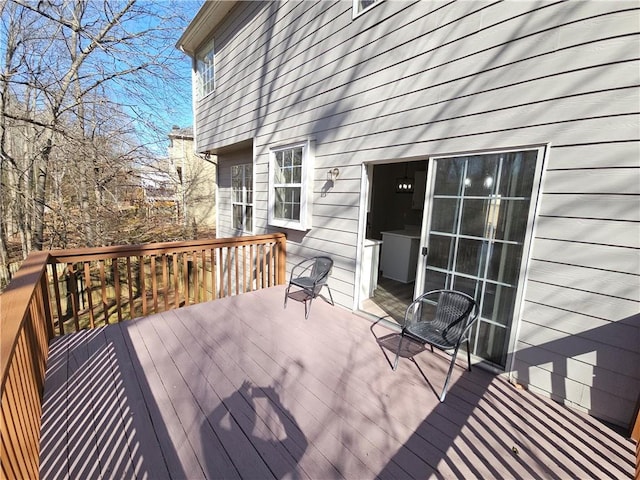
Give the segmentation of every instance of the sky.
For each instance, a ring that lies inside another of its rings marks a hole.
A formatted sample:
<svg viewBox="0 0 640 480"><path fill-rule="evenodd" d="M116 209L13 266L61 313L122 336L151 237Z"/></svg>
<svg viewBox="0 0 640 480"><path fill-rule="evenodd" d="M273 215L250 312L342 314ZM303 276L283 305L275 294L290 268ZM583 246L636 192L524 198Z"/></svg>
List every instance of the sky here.
<svg viewBox="0 0 640 480"><path fill-rule="evenodd" d="M192 108L191 85L191 60L186 54L181 53L177 67L182 72L180 76L185 78L185 81L181 82L181 90L186 91L185 95L178 100L180 105L178 112L172 123L182 128L193 125ZM190 20L193 19L205 0L182 0L178 3L184 8L184 17ZM176 37L174 44L176 43L179 37Z"/></svg>
<svg viewBox="0 0 640 480"><path fill-rule="evenodd" d="M166 137L174 125L183 128L193 125L192 98L192 86L191 73L192 63L189 56L175 48L175 45L189 23L194 17L204 2L204 0L179 0L174 4L181 9L181 13L185 20L182 28L175 32L175 37L170 40L172 48L175 54L171 67L178 75L176 83L168 86L159 86L160 98L150 98L147 106L141 105L137 106L140 111L147 111L161 131L166 133L151 150L161 156L166 155L167 151L168 138ZM151 115L151 110L161 111L162 115Z"/></svg>

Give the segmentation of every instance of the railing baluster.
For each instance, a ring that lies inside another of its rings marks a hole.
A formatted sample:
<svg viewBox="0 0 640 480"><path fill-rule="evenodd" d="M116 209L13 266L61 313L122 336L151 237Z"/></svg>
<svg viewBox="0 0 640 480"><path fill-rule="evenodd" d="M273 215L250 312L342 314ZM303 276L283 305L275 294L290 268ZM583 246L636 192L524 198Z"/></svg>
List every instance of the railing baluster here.
<svg viewBox="0 0 640 480"><path fill-rule="evenodd" d="M225 298L224 281L224 273L223 269L224 261L223 253L224 251L224 247L218 248L219 256L219 274L218 278L219 282L219 298Z"/></svg>
<svg viewBox="0 0 640 480"><path fill-rule="evenodd" d="M238 252L238 245L234 246L234 264L235 286L235 293L236 295L240 293L239 286L239 273Z"/></svg>
<svg viewBox="0 0 640 480"><path fill-rule="evenodd" d="M142 316L146 316L148 311L147 304L146 281L145 269L146 269L144 258L144 256L139 256L139 265L140 287L140 293L142 308Z"/></svg>
<svg viewBox="0 0 640 480"><path fill-rule="evenodd" d="M231 247L226 247L227 263L226 267L227 271L227 296L231 296L233 294L232 291L232 279L231 275L232 271L232 252Z"/></svg>
<svg viewBox="0 0 640 480"><path fill-rule="evenodd" d="M252 244L250 245L249 264L249 291L253 291L254 287L254 274L255 276L255 280L257 285L257 268L254 268L254 265L257 265L257 262L254 263L254 245Z"/></svg>
<svg viewBox="0 0 640 480"><path fill-rule="evenodd" d="M244 293L247 291L247 287L246 282L247 282L246 275L247 268L246 267L246 261L247 263L246 254L246 246L242 245L241 249L242 255L242 293Z"/></svg>
<svg viewBox="0 0 640 480"><path fill-rule="evenodd" d="M156 254L151 255L150 262L150 267L151 285L153 308L153 313L158 313L158 288L157 281L156 260Z"/></svg>
<svg viewBox="0 0 640 480"><path fill-rule="evenodd" d="M75 329L76 332L80 330L78 314L78 303L77 280L74 268L73 263L67 263L67 270L68 274L67 279L67 314L69 314L69 301L71 308L71 314L73 318Z"/></svg>
<svg viewBox="0 0 640 480"><path fill-rule="evenodd" d="M210 251L211 257L211 272L212 294L212 300L218 299L217 290L216 272L217 258L217 249L211 247Z"/></svg>
<svg viewBox="0 0 640 480"><path fill-rule="evenodd" d="M193 253L192 274L193 283L194 301L196 304L200 302L199 273L199 260L198 251L194 249Z"/></svg>
<svg viewBox="0 0 640 480"><path fill-rule="evenodd" d="M267 261L266 244L262 243L264 244L261 244L262 256L262 283L261 287L264 288L266 287L265 281L265 277L267 268Z"/></svg>
<svg viewBox="0 0 640 480"><path fill-rule="evenodd" d="M95 328L95 320L93 308L93 302L92 295L93 293L91 281L90 262L84 262L84 270L85 286L85 290L87 294L87 298L89 314L90 328Z"/></svg>
<svg viewBox="0 0 640 480"><path fill-rule="evenodd" d="M120 279L120 271L118 265L118 258L112 258L112 268L114 284L114 289L115 303L118 321L118 322L122 322L121 296Z"/></svg>
<svg viewBox="0 0 640 480"><path fill-rule="evenodd" d="M104 264L105 260L99 260L99 268L101 289L103 312L105 325L109 324L109 318L107 298L106 291L106 285L105 268Z"/></svg>
<svg viewBox="0 0 640 480"><path fill-rule="evenodd" d="M60 293L58 276L57 269L58 265L59 264L55 263L51 265L53 273L52 278L54 289L56 308L57 313L59 334L62 335L64 334L64 323L62 311L62 307Z"/></svg>
<svg viewBox="0 0 640 480"><path fill-rule="evenodd" d="M183 282L184 298L184 306L189 306L189 260L188 253L184 251L183 256L183 278L184 284Z"/></svg>
<svg viewBox="0 0 640 480"><path fill-rule="evenodd" d="M206 250L201 250L202 262L202 292L201 301L203 302L207 301L208 296L207 293L207 261L206 263L207 257Z"/></svg>
<svg viewBox="0 0 640 480"><path fill-rule="evenodd" d="M132 275L131 266L131 257L127 255L126 260L127 277L128 293L129 315L130 320L131 319L135 318L134 298L133 293Z"/></svg>
<svg viewBox="0 0 640 480"><path fill-rule="evenodd" d="M179 278L178 259L178 254L174 252L172 255L173 272L174 284L174 308L179 308L180 304Z"/></svg>
<svg viewBox="0 0 640 480"><path fill-rule="evenodd" d="M167 259L167 255L163 253L162 258L162 269L163 283L164 311L169 310L169 283L168 274Z"/></svg>

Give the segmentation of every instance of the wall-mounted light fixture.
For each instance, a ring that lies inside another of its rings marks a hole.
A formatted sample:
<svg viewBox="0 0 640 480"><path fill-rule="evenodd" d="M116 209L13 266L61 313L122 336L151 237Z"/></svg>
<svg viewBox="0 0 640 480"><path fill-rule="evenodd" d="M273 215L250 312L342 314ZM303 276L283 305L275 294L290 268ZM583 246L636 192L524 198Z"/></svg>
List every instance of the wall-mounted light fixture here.
<svg viewBox="0 0 640 480"><path fill-rule="evenodd" d="M408 164L405 164L405 173L404 177L400 177L396 179L396 193L413 193L414 189L414 179L408 177Z"/></svg>
<svg viewBox="0 0 640 480"><path fill-rule="evenodd" d="M339 169L335 167L334 167L327 172L327 180L332 182L336 180L339 174Z"/></svg>

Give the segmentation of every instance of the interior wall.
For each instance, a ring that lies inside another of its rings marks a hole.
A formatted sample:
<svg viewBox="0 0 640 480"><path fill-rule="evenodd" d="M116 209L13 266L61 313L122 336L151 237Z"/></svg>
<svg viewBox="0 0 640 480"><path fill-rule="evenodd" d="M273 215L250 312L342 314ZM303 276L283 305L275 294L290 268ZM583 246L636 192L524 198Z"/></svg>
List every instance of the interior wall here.
<svg viewBox="0 0 640 480"><path fill-rule="evenodd" d="M396 193L396 179L407 176L413 180L416 171L427 171L427 161L418 161L416 162L408 162L374 165L373 172L370 209L367 220L367 238L376 239L382 239L381 231L397 230L403 229L408 225L420 227L422 222L423 210L412 207L413 199L413 193Z"/></svg>

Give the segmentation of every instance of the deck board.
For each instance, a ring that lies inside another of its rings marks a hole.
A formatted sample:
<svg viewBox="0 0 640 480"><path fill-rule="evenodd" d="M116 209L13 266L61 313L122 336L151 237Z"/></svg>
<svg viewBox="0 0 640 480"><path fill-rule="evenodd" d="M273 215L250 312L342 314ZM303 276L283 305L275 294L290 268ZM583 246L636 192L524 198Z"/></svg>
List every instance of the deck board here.
<svg viewBox="0 0 640 480"><path fill-rule="evenodd" d="M392 372L370 329L370 322L316 299L308 321L304 319L304 306L292 300L284 310L282 286L153 315L56 339L51 346L44 395L41 446L41 477L51 478L425 478L433 476L447 478L631 478L634 466L633 444L594 419L508 384L503 378L478 368L467 373L463 357L459 360L445 404L437 401L449 360L440 353L423 352L415 357L415 363L403 358L396 372ZM382 336L393 333L381 327L374 330Z"/></svg>

